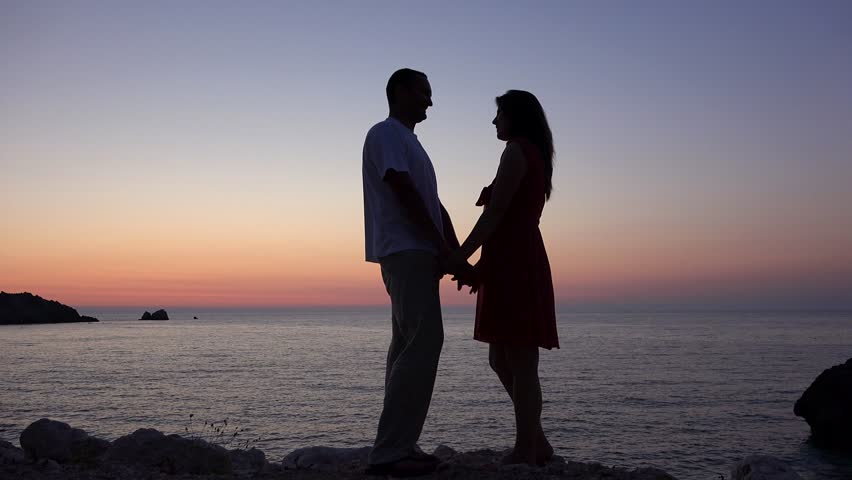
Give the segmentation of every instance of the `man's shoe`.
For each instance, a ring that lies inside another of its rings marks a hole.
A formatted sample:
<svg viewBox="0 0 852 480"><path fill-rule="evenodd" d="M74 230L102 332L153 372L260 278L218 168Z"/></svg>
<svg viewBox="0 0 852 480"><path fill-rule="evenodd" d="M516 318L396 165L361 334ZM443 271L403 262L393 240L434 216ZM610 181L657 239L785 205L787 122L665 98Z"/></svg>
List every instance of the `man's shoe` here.
<svg viewBox="0 0 852 480"><path fill-rule="evenodd" d="M364 472L369 475L388 475L400 478L422 476L433 472L437 469L438 462L419 458L414 456L410 456L393 462L371 465Z"/></svg>
<svg viewBox="0 0 852 480"><path fill-rule="evenodd" d="M428 454L424 452L420 451L416 451L409 457L415 459L420 460L437 463L440 463L440 459L434 455Z"/></svg>

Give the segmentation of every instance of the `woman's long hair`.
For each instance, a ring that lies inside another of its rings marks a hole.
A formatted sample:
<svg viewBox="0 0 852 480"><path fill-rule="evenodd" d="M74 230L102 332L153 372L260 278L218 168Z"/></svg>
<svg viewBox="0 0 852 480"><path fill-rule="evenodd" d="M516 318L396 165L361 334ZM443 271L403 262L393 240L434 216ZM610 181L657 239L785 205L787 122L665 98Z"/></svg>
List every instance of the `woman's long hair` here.
<svg viewBox="0 0 852 480"><path fill-rule="evenodd" d="M545 113L538 99L530 92L518 90L508 90L505 94L496 98L497 107L509 118L509 137L525 137L539 148L545 164L545 191L546 199L550 198L552 187L552 180L554 149L552 135Z"/></svg>

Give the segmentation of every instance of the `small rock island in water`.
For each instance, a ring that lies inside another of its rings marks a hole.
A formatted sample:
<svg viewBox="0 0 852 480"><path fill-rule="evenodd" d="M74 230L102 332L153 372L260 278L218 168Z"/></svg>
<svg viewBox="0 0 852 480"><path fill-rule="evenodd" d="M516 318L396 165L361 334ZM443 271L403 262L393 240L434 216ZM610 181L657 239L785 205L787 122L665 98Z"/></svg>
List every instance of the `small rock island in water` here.
<svg viewBox="0 0 852 480"><path fill-rule="evenodd" d="M154 312L153 314L147 311L144 312L140 320L169 320L168 314L163 308Z"/></svg>
<svg viewBox="0 0 852 480"><path fill-rule="evenodd" d="M79 315L75 309L55 301L43 299L42 297L26 292L22 293L12 293L0 292L0 325L9 325L55 323L98 322L98 319L92 317Z"/></svg>

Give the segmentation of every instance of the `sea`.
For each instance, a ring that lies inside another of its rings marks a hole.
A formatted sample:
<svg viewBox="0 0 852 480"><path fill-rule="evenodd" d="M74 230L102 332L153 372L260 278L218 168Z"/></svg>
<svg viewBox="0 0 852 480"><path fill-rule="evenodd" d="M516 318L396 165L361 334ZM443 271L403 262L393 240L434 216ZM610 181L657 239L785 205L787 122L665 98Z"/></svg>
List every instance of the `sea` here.
<svg viewBox="0 0 852 480"><path fill-rule="evenodd" d="M79 313L100 318L100 323L0 326L0 438L17 444L22 429L43 416L64 422L110 441L141 428L211 439L233 448L251 446L262 449L270 461L279 461L289 452L305 446L361 447L372 444L382 403L385 358L391 332L388 308L357 308L262 310L170 310L170 321L137 321L142 312L117 309L82 309ZM846 313L559 313L558 328L562 348L541 352L540 373L544 399L542 424L558 455L573 460L630 468L656 466L683 480L730 478L731 465L747 455L772 455L788 463L805 479L852 479L852 454L813 447L806 422L792 413L795 402L821 371L852 358L852 314ZM458 450L507 449L513 444L514 420L511 402L488 365L488 346L472 339L473 311L449 307L444 312L445 340L430 411L419 444L427 452L442 444Z"/></svg>

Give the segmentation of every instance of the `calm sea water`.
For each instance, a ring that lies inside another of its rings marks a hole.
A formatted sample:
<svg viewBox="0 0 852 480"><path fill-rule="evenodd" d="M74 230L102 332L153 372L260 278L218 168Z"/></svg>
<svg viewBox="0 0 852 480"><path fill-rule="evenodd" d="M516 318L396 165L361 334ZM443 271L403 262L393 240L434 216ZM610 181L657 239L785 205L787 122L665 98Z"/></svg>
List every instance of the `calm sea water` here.
<svg viewBox="0 0 852 480"><path fill-rule="evenodd" d="M23 427L42 416L64 421L103 438L112 439L146 426L169 433L204 432L203 421L229 419L229 425L243 428L242 439L254 439L274 462L293 449L309 445L362 446L371 444L381 405L385 355L390 333L388 313L376 309L355 311L270 311L236 312L171 311L169 322L138 322L139 312L80 311L101 318L98 324L0 326L0 438L16 443ZM808 425L792 413L794 402L822 370L852 357L852 314L723 314L565 314L558 317L562 350L542 351L541 370L545 402L542 422L558 453L570 459L631 467L655 465L682 479L716 479L745 454L770 454L789 462L806 478L852 478L852 457L816 449L808 443ZM487 346L471 339L472 312L452 311L445 313L446 338L432 405L420 444L427 451L442 443L457 449L508 448L513 440L513 417L510 401L487 365Z"/></svg>

